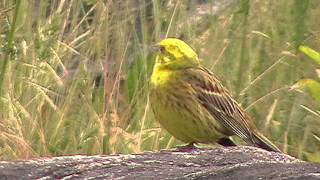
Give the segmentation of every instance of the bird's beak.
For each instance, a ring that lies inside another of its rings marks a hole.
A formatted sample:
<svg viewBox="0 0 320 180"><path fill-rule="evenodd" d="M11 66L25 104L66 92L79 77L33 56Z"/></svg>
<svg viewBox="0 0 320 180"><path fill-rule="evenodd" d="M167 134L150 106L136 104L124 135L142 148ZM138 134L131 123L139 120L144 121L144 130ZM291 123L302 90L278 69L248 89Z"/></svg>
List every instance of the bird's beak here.
<svg viewBox="0 0 320 180"><path fill-rule="evenodd" d="M150 52L153 53L157 53L159 51L159 47L160 47L158 43L157 44L151 45L150 48Z"/></svg>

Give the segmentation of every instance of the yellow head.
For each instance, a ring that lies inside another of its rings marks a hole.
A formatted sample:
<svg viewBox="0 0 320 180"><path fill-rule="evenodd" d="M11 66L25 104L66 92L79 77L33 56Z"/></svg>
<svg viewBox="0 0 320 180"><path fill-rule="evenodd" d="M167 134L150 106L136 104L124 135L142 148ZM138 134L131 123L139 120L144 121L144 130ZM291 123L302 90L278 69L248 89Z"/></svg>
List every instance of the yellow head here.
<svg viewBox="0 0 320 180"><path fill-rule="evenodd" d="M175 38L168 38L159 42L157 45L159 47L159 51L156 58L156 64L158 68L175 69L181 69L186 68L195 67L199 65L199 60L197 55L192 48L183 41Z"/></svg>

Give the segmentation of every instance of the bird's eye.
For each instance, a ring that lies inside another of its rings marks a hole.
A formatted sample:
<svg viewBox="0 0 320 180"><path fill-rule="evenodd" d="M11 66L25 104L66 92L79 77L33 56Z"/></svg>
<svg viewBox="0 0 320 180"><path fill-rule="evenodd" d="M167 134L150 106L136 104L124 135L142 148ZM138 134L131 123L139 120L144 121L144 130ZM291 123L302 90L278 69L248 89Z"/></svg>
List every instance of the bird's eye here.
<svg viewBox="0 0 320 180"><path fill-rule="evenodd" d="M164 47L160 47L159 50L163 55L165 52L165 48Z"/></svg>

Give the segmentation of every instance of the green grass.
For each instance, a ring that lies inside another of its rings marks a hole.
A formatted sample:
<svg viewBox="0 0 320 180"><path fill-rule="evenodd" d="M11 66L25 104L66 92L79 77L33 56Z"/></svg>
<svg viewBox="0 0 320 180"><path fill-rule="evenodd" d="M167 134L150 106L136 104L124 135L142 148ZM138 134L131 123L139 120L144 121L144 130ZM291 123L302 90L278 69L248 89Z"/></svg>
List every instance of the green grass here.
<svg viewBox="0 0 320 180"><path fill-rule="evenodd" d="M319 52L320 42L320 25L317 20L320 15L320 6L317 0L267 1L250 0L196 1L125 0L121 1L82 0L78 1L5 1L0 2L0 155L0 159L19 159L43 156L54 156L66 154L99 154L132 153L170 148L180 143L160 128L159 124L155 121L148 102L148 81L153 65L153 55L150 51L150 46L164 37L178 37L183 39L195 48L206 66L215 72L225 85L252 116L261 131L286 153L305 160L320 162L320 118L317 114L320 104L307 94L290 89L300 79L308 78L317 80L316 65L296 49L301 45L305 45Z"/></svg>

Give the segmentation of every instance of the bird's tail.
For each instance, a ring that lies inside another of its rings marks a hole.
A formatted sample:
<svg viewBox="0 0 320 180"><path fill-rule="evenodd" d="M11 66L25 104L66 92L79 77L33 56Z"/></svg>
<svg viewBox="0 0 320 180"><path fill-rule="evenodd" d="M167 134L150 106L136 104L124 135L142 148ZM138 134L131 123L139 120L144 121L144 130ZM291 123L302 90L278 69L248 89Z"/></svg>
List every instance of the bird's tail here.
<svg viewBox="0 0 320 180"><path fill-rule="evenodd" d="M268 151L281 152L281 150L277 147L268 139L260 133L259 132L255 132L254 134L253 132L252 140L254 144L255 145Z"/></svg>

